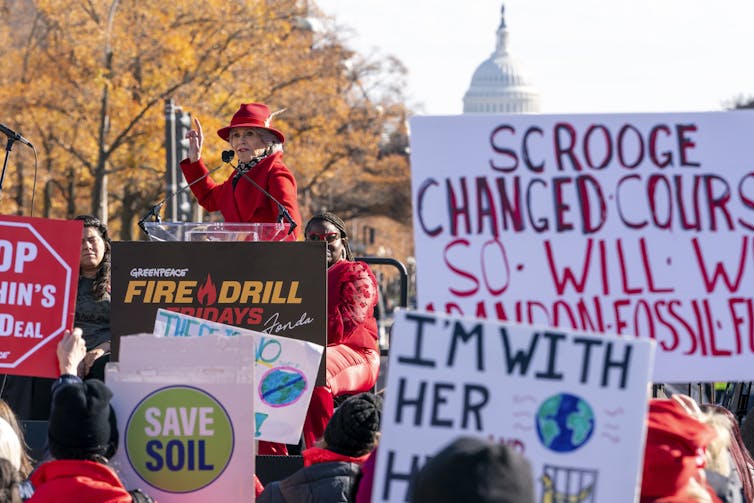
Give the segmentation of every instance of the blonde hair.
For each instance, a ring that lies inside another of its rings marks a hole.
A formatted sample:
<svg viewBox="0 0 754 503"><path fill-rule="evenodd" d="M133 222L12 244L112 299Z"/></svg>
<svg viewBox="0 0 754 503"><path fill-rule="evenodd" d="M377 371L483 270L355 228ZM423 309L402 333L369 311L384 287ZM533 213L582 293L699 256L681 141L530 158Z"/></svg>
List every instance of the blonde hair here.
<svg viewBox="0 0 754 503"><path fill-rule="evenodd" d="M15 432L20 442L22 450L21 458L21 462L19 470L22 479L27 478L33 470L33 461L29 454L29 448L25 441L23 431L20 426L17 417L9 405L2 399L0 399L0 418L4 419L8 422Z"/></svg>
<svg viewBox="0 0 754 503"><path fill-rule="evenodd" d="M729 451L731 443L731 425L728 418L720 414L704 412L700 418L702 422L712 426L716 432L716 437L711 441L707 447L707 468L721 474L726 477L730 476L732 469L730 459Z"/></svg>
<svg viewBox="0 0 754 503"><path fill-rule="evenodd" d="M687 482L683 496L687 497L689 502L700 503L713 503L714 501L708 490L700 482L693 478L692 478Z"/></svg>
<svg viewBox="0 0 754 503"><path fill-rule="evenodd" d="M20 441L12 426L4 419L0 417L0 458L4 458L10 462L16 470L19 470L21 463L22 451Z"/></svg>

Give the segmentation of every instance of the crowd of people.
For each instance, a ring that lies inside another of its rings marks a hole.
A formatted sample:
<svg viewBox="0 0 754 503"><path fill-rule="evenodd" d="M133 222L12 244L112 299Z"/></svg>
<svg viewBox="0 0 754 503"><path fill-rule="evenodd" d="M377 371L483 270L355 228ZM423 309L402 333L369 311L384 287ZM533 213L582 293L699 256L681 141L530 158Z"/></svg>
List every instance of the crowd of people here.
<svg viewBox="0 0 754 503"><path fill-rule="evenodd" d="M140 488L127 489L109 462L119 447L117 421L110 402L114 395L104 383L104 369L110 354L110 296L111 242L106 225L91 215L77 217L83 224L74 329L65 333L57 347L60 376L56 379L3 376L0 399L0 503L25 501L148 502L153 499ZM302 442L303 467L283 480L263 482L253 473L249 477L259 502L370 502L380 434L381 398L373 392L381 366L375 312L379 285L367 264L354 259L345 223L333 212L315 214L304 226L303 240L325 242L327 275L327 337L325 386L315 387L303 427ZM647 417L647 435L641 486L641 502L705 502L750 503L754 501L754 461L741 436L738 421L727 409L697 402L684 394L651 400ZM273 115L265 104L242 104L227 126L216 132L232 149L239 166L225 182L214 183L202 159L204 135L198 118L188 135L189 155L180 165L199 203L209 211L220 211L227 222L268 223L293 220L288 239L298 239L301 219L295 178L282 161L284 134L269 125ZM482 438L460 436L438 450L411 479L409 494L412 502L534 502L536 483L529 460L514 448ZM20 423L25 420L47 420L47 447L44 459L31 460ZM258 453L287 455L286 445L259 442Z"/></svg>

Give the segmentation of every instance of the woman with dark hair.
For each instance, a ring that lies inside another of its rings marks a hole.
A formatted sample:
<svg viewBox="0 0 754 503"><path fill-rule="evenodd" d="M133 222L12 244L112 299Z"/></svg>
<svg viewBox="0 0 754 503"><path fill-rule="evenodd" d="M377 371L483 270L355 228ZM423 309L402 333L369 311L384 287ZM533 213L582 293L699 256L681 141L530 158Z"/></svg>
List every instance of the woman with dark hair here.
<svg viewBox="0 0 754 503"><path fill-rule="evenodd" d="M82 238L78 287L74 325L82 329L87 351L81 371L82 377L95 377L104 380L104 364L109 360L111 335L110 328L110 317L111 243L106 226L96 217L89 215L80 215L75 219L82 221L84 226Z"/></svg>
<svg viewBox="0 0 754 503"><path fill-rule="evenodd" d="M322 435L333 412L333 398L343 395L349 395L372 390L376 382L380 364L377 324L374 315L378 292L377 281L367 264L354 260L344 222L334 214L328 212L312 216L305 227L305 240L310 241L322 241L326 243L327 270L327 314L328 332L326 354L326 387L315 387L303 429L304 440L307 446L312 446Z"/></svg>
<svg viewBox="0 0 754 503"><path fill-rule="evenodd" d="M299 226L301 221L297 198L297 184L292 173L283 162L283 146L285 138L282 132L269 126L274 115L265 104L258 103L242 103L228 125L216 131L219 137L229 143L239 167L222 183L218 184L207 176L209 172L202 159L202 150L204 139L203 130L198 119L194 117L194 129L187 132L188 148L188 158L181 161L180 167L199 204L208 211L220 211L226 222L268 223L287 222L272 197L286 210L290 218ZM299 230L294 228L286 239L295 241Z"/></svg>

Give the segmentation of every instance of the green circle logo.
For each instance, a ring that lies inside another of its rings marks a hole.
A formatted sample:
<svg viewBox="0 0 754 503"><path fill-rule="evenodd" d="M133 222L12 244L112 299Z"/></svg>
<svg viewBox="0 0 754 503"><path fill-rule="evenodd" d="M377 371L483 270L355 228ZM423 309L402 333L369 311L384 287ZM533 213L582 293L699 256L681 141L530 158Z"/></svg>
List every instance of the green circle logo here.
<svg viewBox="0 0 754 503"><path fill-rule="evenodd" d="M198 490L213 482L224 470L230 461L234 444L233 426L225 409L215 398L202 390L187 386L173 386L156 390L141 401L134 410L129 418L125 433L126 452L130 464L142 479L155 488L169 492L182 493Z"/></svg>

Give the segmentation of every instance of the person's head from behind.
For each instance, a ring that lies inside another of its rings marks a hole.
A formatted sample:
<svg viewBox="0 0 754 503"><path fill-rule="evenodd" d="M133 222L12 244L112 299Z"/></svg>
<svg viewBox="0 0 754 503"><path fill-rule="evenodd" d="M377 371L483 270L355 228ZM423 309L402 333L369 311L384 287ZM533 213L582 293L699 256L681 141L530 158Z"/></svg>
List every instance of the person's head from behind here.
<svg viewBox="0 0 754 503"><path fill-rule="evenodd" d="M74 219L82 221L84 226L81 244L80 267L80 275L89 278L97 280L110 277L111 255L111 241L108 234L108 229L100 220L93 216L89 215L80 215Z"/></svg>
<svg viewBox="0 0 754 503"><path fill-rule="evenodd" d="M707 447L716 437L716 431L711 427L690 416L681 404L671 399L654 399L650 401L647 423L647 432L641 490L641 502L645 503L659 501L670 503L712 501L712 490L706 482L704 471L706 464L705 451Z"/></svg>
<svg viewBox="0 0 754 503"><path fill-rule="evenodd" d="M717 470L723 475L730 476L730 471L734 468L742 485L746 501L754 501L754 476L751 472L754 468L754 462L743 441L740 428L736 417L732 412L724 407L713 404L703 404L699 406L703 413L710 417L708 423L717 429L724 452L716 452L712 449L708 449L708 469ZM726 472L724 468L732 461L731 465ZM711 459L711 454L716 454L716 459Z"/></svg>
<svg viewBox="0 0 754 503"><path fill-rule="evenodd" d="M323 437L325 448L338 454L351 457L361 457L371 452L377 445L379 438L382 401L380 397L372 393L365 392L350 397L336 409L326 427Z"/></svg>
<svg viewBox="0 0 754 503"><path fill-rule="evenodd" d="M87 381L65 384L54 391L48 427L48 442L50 454L56 459L73 459L105 462L115 454L118 444L118 432L115 414L110 404L112 393L102 381L91 379Z"/></svg>
<svg viewBox="0 0 754 503"><path fill-rule="evenodd" d="M18 438L21 451L21 455L20 464L18 468L22 478L27 478L33 469L33 463L28 453L28 449L24 440L23 433L16 416L12 409L4 400L0 399L0 418L6 421L12 428Z"/></svg>
<svg viewBox="0 0 754 503"><path fill-rule="evenodd" d="M229 126L218 129L218 135L224 140L229 142L239 162L244 163L248 162L254 157L277 151L282 151L282 145L285 140L283 133L269 126L271 119L277 114L271 113L266 105L259 103L240 104L239 110L234 114Z"/></svg>
<svg viewBox="0 0 754 503"><path fill-rule="evenodd" d="M354 257L350 247L350 243L345 224L339 217L329 212L314 215L307 223L305 229L305 239L308 241L323 241L327 243L327 264L328 268L341 260L346 260L353 261Z"/></svg>
<svg viewBox="0 0 754 503"><path fill-rule="evenodd" d="M443 448L424 465L413 477L410 486L410 502L415 503L463 503L467 502L484 503L534 503L534 485L531 465L525 457L506 445L475 437L461 436Z"/></svg>
<svg viewBox="0 0 754 503"><path fill-rule="evenodd" d="M21 466L22 456L23 452L20 440L16 432L8 421L0 417L0 458L8 460L17 471Z"/></svg>

